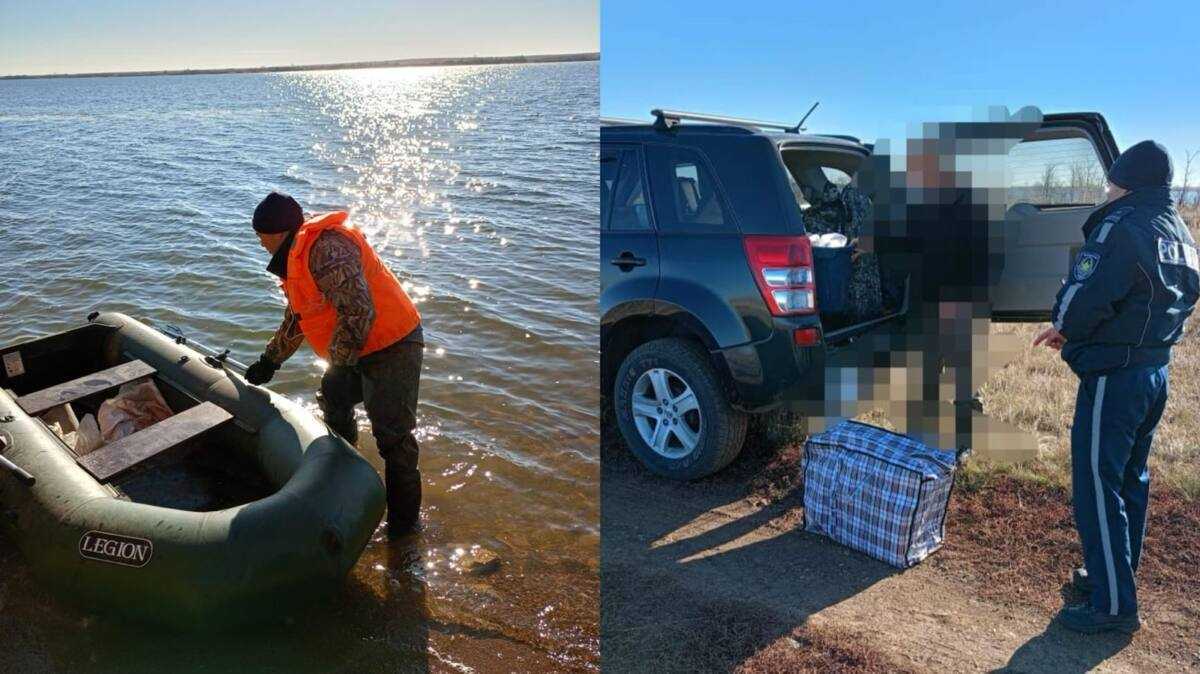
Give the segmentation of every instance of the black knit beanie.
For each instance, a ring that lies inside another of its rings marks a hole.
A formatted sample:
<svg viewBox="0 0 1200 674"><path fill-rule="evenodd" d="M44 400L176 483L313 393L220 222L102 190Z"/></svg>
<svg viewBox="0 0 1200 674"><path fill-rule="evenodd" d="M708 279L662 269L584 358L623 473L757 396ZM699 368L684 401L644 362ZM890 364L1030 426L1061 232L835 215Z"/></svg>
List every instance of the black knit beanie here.
<svg viewBox="0 0 1200 674"><path fill-rule="evenodd" d="M1173 175L1173 170L1169 156L1164 146L1151 140L1145 140L1130 147L1117 158L1108 172L1108 179L1111 183L1131 191L1140 189L1170 186Z"/></svg>
<svg viewBox="0 0 1200 674"><path fill-rule="evenodd" d="M291 196L276 192L271 192L255 209L252 221L252 225L255 231L264 234L277 234L296 230L303 222L303 215L301 207Z"/></svg>

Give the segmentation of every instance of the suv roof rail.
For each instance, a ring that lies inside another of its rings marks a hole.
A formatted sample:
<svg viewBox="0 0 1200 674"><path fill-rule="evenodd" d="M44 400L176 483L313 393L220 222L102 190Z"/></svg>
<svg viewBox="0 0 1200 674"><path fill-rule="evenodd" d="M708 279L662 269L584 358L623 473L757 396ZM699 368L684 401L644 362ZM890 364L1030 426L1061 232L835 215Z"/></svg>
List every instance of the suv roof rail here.
<svg viewBox="0 0 1200 674"><path fill-rule="evenodd" d="M819 101L814 103L800 121L794 125L782 123L733 117L703 113L698 113L657 108L651 110L651 114L656 118L656 124L669 128L676 126L682 121L687 120L705 122L750 128L765 129L777 129L789 133L798 133L804 130L803 124L819 104Z"/></svg>
<svg viewBox="0 0 1200 674"><path fill-rule="evenodd" d="M644 125L648 122L627 118L605 117L601 117L600 122L601 126L616 126L639 125Z"/></svg>
<svg viewBox="0 0 1200 674"><path fill-rule="evenodd" d="M862 143L861 139L855 136L842 134L815 134L821 137L832 138L850 141L852 142L861 144Z"/></svg>

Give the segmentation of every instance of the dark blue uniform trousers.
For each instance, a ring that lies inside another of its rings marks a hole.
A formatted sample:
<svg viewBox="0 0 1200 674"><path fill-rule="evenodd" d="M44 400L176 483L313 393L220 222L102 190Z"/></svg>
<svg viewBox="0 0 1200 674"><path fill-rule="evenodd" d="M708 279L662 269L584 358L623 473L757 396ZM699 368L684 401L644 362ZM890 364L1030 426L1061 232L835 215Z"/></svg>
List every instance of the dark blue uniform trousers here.
<svg viewBox="0 0 1200 674"><path fill-rule="evenodd" d="M1096 610L1112 615L1136 613L1137 605L1134 575L1138 567L1145 528L1149 489L1148 456L1154 432L1163 412L1168 393L1166 365L1120 369L1103 375L1087 375L1080 380L1071 439L1074 514L1082 545L1087 572L1094 589L1089 601Z"/></svg>

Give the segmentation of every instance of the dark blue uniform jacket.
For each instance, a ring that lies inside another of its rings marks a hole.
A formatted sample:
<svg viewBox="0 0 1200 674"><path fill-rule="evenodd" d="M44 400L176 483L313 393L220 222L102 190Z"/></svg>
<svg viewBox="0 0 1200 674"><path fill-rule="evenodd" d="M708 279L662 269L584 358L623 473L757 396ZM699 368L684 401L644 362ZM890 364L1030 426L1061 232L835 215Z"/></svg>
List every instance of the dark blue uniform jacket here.
<svg viewBox="0 0 1200 674"><path fill-rule="evenodd" d="M1081 376L1132 366L1167 365L1171 346L1178 341L1200 293L1200 261L1194 239L1172 204L1168 187L1139 189L1096 210L1084 225L1085 244L1077 256L1052 309L1053 326L1067 339L1061 355L1075 373Z"/></svg>

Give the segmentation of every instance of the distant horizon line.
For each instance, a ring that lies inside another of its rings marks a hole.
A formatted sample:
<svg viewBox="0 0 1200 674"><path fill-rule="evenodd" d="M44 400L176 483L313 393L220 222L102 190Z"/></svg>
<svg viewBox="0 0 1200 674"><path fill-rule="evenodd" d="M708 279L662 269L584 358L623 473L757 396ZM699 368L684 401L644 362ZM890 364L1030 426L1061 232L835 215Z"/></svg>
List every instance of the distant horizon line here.
<svg viewBox="0 0 1200 674"><path fill-rule="evenodd" d="M201 75L289 72L316 70L340 70L397 67L448 66L595 61L600 60L600 52L571 52L544 54L495 56L448 57L429 57L317 64L162 70L117 71L69 73L0 75L0 80L114 77Z"/></svg>

